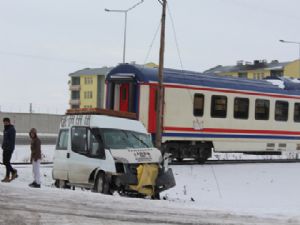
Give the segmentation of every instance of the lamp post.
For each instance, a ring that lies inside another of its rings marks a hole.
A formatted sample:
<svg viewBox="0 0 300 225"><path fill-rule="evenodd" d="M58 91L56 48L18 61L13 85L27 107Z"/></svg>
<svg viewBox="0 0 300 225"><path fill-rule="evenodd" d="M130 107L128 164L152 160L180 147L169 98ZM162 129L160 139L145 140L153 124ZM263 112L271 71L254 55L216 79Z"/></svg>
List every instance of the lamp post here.
<svg viewBox="0 0 300 225"><path fill-rule="evenodd" d="M124 33L123 50L123 63L125 63L126 47L126 43L127 27L127 14L128 12L136 7L142 3L143 3L144 0L141 0L141 1L135 4L129 8L124 10L113 10L105 8L104 10L107 12L113 12L120 13L124 13L125 17L124 29Z"/></svg>
<svg viewBox="0 0 300 225"><path fill-rule="evenodd" d="M298 45L299 52L298 53L298 60L299 68L299 72L298 76L300 77L300 42L294 41L278 40L283 43L294 44Z"/></svg>

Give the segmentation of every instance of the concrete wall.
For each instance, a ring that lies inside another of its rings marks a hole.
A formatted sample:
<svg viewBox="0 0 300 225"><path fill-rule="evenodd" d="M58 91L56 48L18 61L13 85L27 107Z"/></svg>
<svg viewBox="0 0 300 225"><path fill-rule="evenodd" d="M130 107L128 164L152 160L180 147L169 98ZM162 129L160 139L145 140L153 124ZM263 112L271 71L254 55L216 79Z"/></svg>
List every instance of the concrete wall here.
<svg viewBox="0 0 300 225"><path fill-rule="evenodd" d="M29 142L28 133L31 128L36 128L41 139L44 144L55 144L60 122L62 116L60 115L47 114L25 113L10 113L0 112L0 140L2 144L3 118L7 117L10 118L11 122L15 127L17 134L17 144L26 144Z"/></svg>

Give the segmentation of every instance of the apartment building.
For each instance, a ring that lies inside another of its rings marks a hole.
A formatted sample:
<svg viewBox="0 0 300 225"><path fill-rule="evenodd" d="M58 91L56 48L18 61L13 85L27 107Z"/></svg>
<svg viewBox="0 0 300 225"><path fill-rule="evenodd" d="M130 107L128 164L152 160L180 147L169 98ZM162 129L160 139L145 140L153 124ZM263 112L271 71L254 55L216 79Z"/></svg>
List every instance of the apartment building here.
<svg viewBox="0 0 300 225"><path fill-rule="evenodd" d="M106 74L110 71L111 67L104 67L100 68L86 68L69 74L70 78L69 83L70 96L70 100L69 104L71 109L80 108L104 108L105 104L105 82Z"/></svg>

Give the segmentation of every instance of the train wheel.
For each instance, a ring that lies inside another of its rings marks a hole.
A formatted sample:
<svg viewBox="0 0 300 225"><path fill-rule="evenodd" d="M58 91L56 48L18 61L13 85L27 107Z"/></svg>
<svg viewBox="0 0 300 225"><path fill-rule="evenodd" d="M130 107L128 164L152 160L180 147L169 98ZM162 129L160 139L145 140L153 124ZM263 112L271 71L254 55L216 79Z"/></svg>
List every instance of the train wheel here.
<svg viewBox="0 0 300 225"><path fill-rule="evenodd" d="M183 160L183 158L179 157L177 157L176 160L178 162L182 162Z"/></svg>
<svg viewBox="0 0 300 225"><path fill-rule="evenodd" d="M204 164L207 160L207 158L205 157L200 157L196 159L199 164Z"/></svg>

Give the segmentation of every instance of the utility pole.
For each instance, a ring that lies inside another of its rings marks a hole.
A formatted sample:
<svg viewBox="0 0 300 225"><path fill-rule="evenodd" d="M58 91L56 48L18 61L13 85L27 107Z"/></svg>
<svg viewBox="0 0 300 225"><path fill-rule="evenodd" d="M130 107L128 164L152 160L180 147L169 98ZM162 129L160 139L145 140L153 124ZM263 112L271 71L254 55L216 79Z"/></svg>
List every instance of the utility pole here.
<svg viewBox="0 0 300 225"><path fill-rule="evenodd" d="M33 109L32 104L31 102L29 105L29 113L33 113Z"/></svg>
<svg viewBox="0 0 300 225"><path fill-rule="evenodd" d="M156 127L156 131L155 144L158 149L161 149L162 140L163 126L163 119L164 99L163 76L164 60L165 40L165 28L166 12L166 8L167 0L159 0L162 6L161 28L160 44L159 59L158 80L157 101L157 110Z"/></svg>

